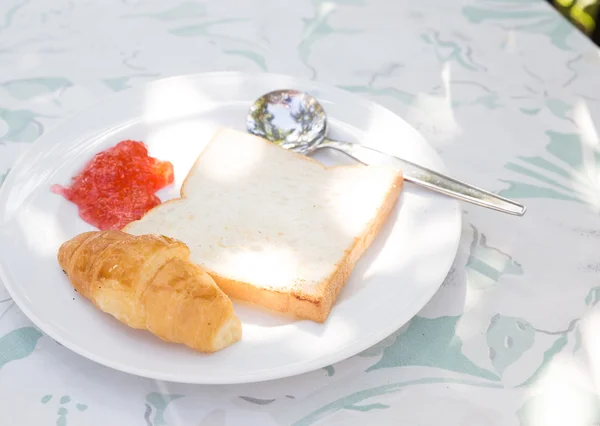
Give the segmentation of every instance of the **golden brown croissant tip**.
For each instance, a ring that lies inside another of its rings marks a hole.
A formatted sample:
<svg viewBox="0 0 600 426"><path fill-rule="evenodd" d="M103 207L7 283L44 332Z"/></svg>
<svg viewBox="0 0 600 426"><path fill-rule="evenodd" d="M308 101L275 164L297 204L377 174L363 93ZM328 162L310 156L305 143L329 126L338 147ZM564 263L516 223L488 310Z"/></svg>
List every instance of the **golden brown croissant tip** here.
<svg viewBox="0 0 600 426"><path fill-rule="evenodd" d="M91 231L77 235L61 245L58 255L59 264L74 288L101 310L111 315L132 328L145 329L162 339L171 342L184 344L201 352L213 352L230 345L241 339L241 323L235 315L231 301L219 288L212 278L198 265L189 261L189 247L182 241L158 234L134 235L120 231Z"/></svg>

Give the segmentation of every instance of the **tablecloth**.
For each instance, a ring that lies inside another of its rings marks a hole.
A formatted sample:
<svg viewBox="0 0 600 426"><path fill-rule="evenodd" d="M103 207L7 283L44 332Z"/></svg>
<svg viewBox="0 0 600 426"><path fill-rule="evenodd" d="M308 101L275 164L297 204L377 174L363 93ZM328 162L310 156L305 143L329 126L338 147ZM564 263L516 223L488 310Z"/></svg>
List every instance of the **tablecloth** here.
<svg viewBox="0 0 600 426"><path fill-rule="evenodd" d="M450 273L431 302L404 327L375 346L341 363L296 377L249 385L199 386L159 382L114 371L76 355L41 333L12 302L4 288L0 287L0 425L125 425L129 426L304 425L587 425L600 423L600 406L597 394L600 377L600 259L600 156L598 129L600 122L600 51L543 0L388 1L384 0L223 0L219 1L101 0L1 0L0 5L0 183L21 154L45 131L102 98L161 77L211 71L263 71L315 79L364 96L394 111L418 129L437 150L454 176L526 203L529 212L521 219L462 203L464 220L460 248Z"/></svg>

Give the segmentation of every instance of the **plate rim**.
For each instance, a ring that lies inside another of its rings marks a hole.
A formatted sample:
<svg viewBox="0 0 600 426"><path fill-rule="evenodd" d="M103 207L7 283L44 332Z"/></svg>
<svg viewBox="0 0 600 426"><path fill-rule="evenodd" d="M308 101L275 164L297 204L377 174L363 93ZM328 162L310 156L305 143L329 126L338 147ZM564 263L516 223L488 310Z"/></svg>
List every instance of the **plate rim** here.
<svg viewBox="0 0 600 426"><path fill-rule="evenodd" d="M452 208L453 234L452 256L446 264L439 268L441 276L433 280L439 284L431 287L420 298L403 311L402 321L391 321L389 325L371 334L367 344L359 345L350 345L347 350L334 352L307 362L300 363L294 368L280 368L271 373L262 370L236 378L221 380L202 380L186 379L184 374L167 374L117 362L103 356L99 356L67 338L63 338L58 330L49 325L29 308L28 304L20 296L17 283L9 284L2 258L0 258L0 280L17 306L33 324L49 337L78 355L103 366L125 373L150 379L179 383L208 385L256 383L291 377L317 370L326 366L346 360L382 341L413 319L436 294L450 271L458 252L463 219L459 201L449 199ZM164 83L173 80L189 78L197 80L219 77L228 78L235 76L246 79L257 78L271 78L279 80L288 80L294 84L309 86L350 97L368 106L372 110L387 114L391 114L421 139L439 164L441 173L446 169L445 163L421 132L399 115L384 106L365 97L324 82L283 74L264 72L214 71L215 72L181 74L156 79L123 91L111 94L65 117L53 126L48 127L15 162L0 188L0 203L4 202L16 174L45 144L45 140L52 137L53 133L64 126L68 126L79 116L101 108L115 99L142 91L152 85ZM4 216L0 210L0 226Z"/></svg>

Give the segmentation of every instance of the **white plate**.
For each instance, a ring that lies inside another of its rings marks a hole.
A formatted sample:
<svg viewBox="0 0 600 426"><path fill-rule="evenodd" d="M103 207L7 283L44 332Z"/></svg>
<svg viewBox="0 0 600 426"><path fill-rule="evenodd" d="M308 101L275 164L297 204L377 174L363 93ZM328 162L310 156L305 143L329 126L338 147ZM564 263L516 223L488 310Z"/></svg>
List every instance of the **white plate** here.
<svg viewBox="0 0 600 426"><path fill-rule="evenodd" d="M246 113L252 101L264 93L279 88L294 88L308 91L322 102L330 118L331 136L393 151L407 159L444 171L441 160L415 129L391 112L366 100L335 88L283 76L263 74L216 73L165 79L137 89L123 92L92 108L77 115L41 137L8 176L0 192L0 276L17 305L41 330L60 343L85 357L110 367L137 375L169 381L207 384L253 382L290 376L320 368L352 356L385 338L412 318L435 293L451 267L459 241L461 220L458 202L407 184L395 210L375 242L359 262L325 324L292 320L236 303L236 311L243 323L243 341L212 355L199 354L183 346L163 342L149 333L130 329L97 309L74 291L56 261L57 249L63 241L92 228L78 217L76 207L50 191L51 184L65 184L96 153L124 139L143 140L149 147L150 153L174 164L178 186L194 161L203 140L210 137L216 126L223 125L244 130ZM339 162L343 156L329 152L315 157L328 164ZM164 199L177 196L178 187L160 195Z"/></svg>

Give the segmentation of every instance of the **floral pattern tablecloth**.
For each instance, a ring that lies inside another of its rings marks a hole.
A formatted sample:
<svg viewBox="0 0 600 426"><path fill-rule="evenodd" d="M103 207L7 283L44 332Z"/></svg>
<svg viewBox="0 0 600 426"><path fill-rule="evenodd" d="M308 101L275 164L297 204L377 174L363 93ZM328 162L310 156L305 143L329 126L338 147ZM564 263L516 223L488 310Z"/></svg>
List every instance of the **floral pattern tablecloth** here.
<svg viewBox="0 0 600 426"><path fill-rule="evenodd" d="M466 205L461 245L453 268L436 296L409 324L379 344L346 361L300 376L260 384L229 386L195 386L158 382L113 371L76 355L44 335L21 313L0 284L0 425L125 425L129 426L318 425L588 425L600 423L600 313L596 306L600 298L600 51L542 0L389 1L385 0L198 0L1 0L0 5L0 183L15 161L42 132L100 99L160 77L210 71L265 71L321 80L369 98L393 110L420 130L438 151L454 175L525 203L530 210L522 219Z"/></svg>

